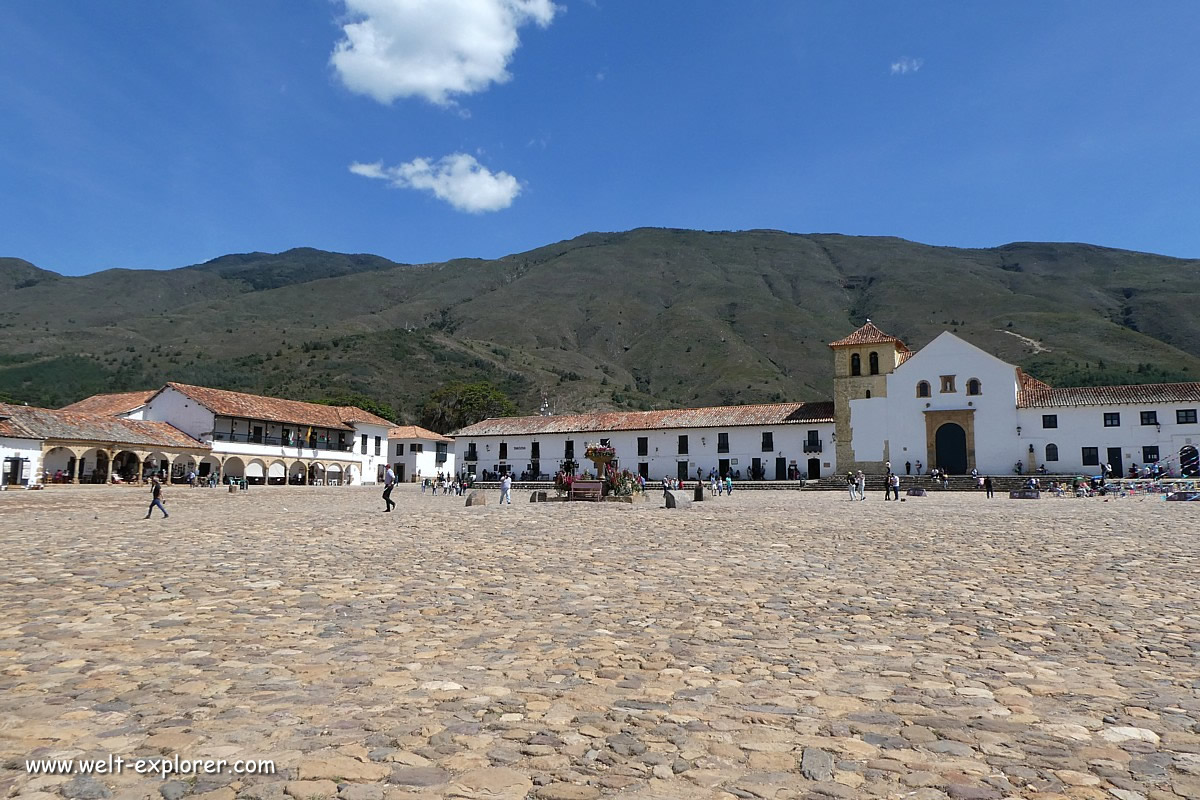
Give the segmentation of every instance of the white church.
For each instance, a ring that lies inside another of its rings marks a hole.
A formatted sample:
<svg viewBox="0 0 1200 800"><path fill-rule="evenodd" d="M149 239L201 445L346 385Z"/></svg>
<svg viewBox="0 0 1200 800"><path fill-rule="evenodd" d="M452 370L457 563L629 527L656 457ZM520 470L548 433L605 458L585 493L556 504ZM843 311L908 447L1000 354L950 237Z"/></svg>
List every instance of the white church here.
<svg viewBox="0 0 1200 800"><path fill-rule="evenodd" d="M1105 463L1117 474L1127 474L1130 467L1163 462L1172 475L1198 476L1200 382L1054 389L947 331L916 353L869 322L851 334L830 344L834 357L834 402L776 404L659 411L492 418L454 433L460 463L470 472L540 475L563 469L592 469L583 456L588 443L614 446L620 466L650 478L707 476L711 470L770 480L820 476L860 469L869 472L926 472L935 467L959 475L975 469L986 474L1031 473L1041 467L1053 474L1096 474Z"/></svg>

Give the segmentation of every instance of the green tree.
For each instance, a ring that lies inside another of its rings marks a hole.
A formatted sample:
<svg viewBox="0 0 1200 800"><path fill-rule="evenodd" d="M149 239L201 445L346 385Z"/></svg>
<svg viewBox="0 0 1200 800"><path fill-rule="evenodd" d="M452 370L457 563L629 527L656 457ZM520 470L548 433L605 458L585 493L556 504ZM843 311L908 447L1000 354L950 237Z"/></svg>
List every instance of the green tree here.
<svg viewBox="0 0 1200 800"><path fill-rule="evenodd" d="M422 425L438 432L446 433L491 417L512 416L517 413L516 406L504 392L487 380L473 383L457 382L440 387L432 393L422 407L421 416Z"/></svg>

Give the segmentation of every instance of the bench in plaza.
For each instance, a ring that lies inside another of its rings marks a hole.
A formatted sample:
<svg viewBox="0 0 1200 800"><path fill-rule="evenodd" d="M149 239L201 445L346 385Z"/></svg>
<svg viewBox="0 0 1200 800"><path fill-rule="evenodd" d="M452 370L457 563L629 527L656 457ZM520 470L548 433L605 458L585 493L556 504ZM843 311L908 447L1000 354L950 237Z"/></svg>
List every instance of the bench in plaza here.
<svg viewBox="0 0 1200 800"><path fill-rule="evenodd" d="M603 491L603 481L577 481L572 484L570 494L570 499L575 500L587 500L598 501L602 499Z"/></svg>

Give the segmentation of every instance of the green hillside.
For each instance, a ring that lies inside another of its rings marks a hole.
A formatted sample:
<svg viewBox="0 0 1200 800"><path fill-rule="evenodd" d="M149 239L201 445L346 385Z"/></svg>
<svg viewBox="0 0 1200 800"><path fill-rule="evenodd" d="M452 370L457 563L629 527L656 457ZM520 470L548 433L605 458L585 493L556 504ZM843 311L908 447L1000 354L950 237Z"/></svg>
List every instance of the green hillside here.
<svg viewBox="0 0 1200 800"><path fill-rule="evenodd" d="M416 421L429 394L446 382L489 380L502 388L523 412L534 412L544 394L558 412L828 398L831 394L829 342L858 327L866 316L916 349L946 329L1056 385L1191 380L1200 376L1200 317L1192 311L1198 262L1079 244L1016 243L990 249L933 247L893 238L754 231L731 233L640 228L626 233L595 233L503 258L411 266L368 255L345 255L308 249L226 256L201 265L165 271L110 270L82 277L62 277L16 259L0 259L0 393L34 404L61 405L95 392L154 387L169 379L308 399L356 392L388 405L405 421Z"/></svg>

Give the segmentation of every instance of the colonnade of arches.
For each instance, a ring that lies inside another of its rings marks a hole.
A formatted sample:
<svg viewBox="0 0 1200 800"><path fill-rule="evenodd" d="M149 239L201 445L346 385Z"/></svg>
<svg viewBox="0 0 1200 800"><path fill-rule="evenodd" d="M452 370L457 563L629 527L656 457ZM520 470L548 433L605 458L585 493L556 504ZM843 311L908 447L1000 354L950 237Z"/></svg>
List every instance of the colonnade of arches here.
<svg viewBox="0 0 1200 800"><path fill-rule="evenodd" d="M240 456L164 449L148 450L67 444L45 445L42 452L41 477L46 483L140 483L155 477L170 481L180 481L193 472L199 482L225 483L235 481L261 485L342 485L354 483L358 477L357 465L343 462Z"/></svg>

